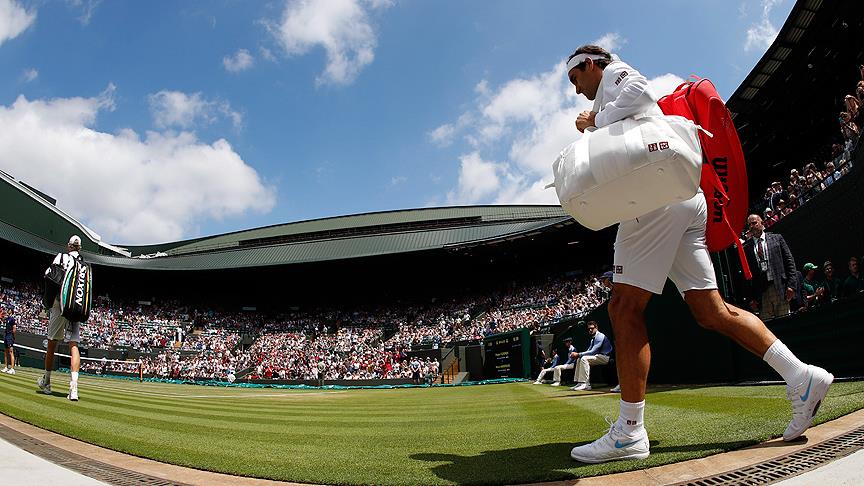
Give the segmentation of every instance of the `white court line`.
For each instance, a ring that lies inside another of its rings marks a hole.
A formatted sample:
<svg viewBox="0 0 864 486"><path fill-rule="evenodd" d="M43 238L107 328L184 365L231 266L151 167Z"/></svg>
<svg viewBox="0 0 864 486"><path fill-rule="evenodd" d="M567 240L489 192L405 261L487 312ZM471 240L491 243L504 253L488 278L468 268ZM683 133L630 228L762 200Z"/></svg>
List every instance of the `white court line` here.
<svg viewBox="0 0 864 486"><path fill-rule="evenodd" d="M89 375L82 375L88 378L82 390L91 389L120 392L133 395L140 395L165 398L187 398L194 399L217 398L235 399L258 398L301 398L310 396L344 394L347 390L315 391L297 391L285 388L283 393L266 393L242 392L235 395L192 395L151 391L147 390L138 390L120 385L120 381L112 378L102 378ZM153 382L146 382L151 384L175 386L180 384ZM39 372L32 372L26 371L21 374L28 374L34 377L39 377ZM98 380L113 380L117 383L108 384L104 383L99 383ZM145 384L124 380L137 387ZM251 388L234 387L238 390L255 390ZM204 386L202 385L189 385L193 386Z"/></svg>

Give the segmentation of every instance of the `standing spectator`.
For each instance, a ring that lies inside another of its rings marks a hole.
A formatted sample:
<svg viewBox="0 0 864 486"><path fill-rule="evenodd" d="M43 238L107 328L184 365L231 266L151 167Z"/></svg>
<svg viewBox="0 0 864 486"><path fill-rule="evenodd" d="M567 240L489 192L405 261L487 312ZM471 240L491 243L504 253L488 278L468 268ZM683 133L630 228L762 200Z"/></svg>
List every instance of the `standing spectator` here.
<svg viewBox="0 0 864 486"><path fill-rule="evenodd" d="M850 274L844 282L843 287L843 296L846 298L854 297L864 290L864 279L859 271L859 259L853 255L849 261L848 266Z"/></svg>
<svg viewBox="0 0 864 486"><path fill-rule="evenodd" d="M790 311L789 304L795 294L797 272L791 252L782 235L765 232L761 216L753 214L748 217L748 225L752 238L743 245L748 260L748 264L753 272L753 278L750 285L750 304L752 309L760 314L762 320L788 315Z"/></svg>
<svg viewBox="0 0 864 486"><path fill-rule="evenodd" d="M0 318L5 324L4 342L5 350L5 355L4 368L1 372L13 375L16 374L14 367L15 365L14 346L16 327L15 318L11 315L7 316L4 310L0 307Z"/></svg>
<svg viewBox="0 0 864 486"><path fill-rule="evenodd" d="M587 329L591 339L588 349L580 353L576 353L577 363L577 367L574 381L577 383L571 389L575 391L586 390L591 390L590 379L590 367L595 366L608 364L610 355L612 351L612 343L604 334L598 331L596 320L587 322Z"/></svg>
<svg viewBox="0 0 864 486"><path fill-rule="evenodd" d="M771 194L770 198L769 205L773 210L778 217L778 218L782 218L783 215L779 213L779 203L781 200L785 200L788 196L783 189L781 183L777 181L773 181L771 185Z"/></svg>
<svg viewBox="0 0 864 486"><path fill-rule="evenodd" d="M420 370L421 366L419 361L416 356L411 359L410 363L410 367L412 379L412 384L420 384Z"/></svg>
<svg viewBox="0 0 864 486"><path fill-rule="evenodd" d="M81 323L71 322L61 315L59 295L55 299L49 314L49 323L47 335L48 343L45 359L45 371L43 376L38 379L37 384L41 392L45 394L51 395L50 378L54 363L54 354L59 340L63 339L69 345L71 358L70 359L71 379L67 398L72 401L78 401L78 379L80 364L80 356L78 345L80 338L80 329ZM81 247L81 238L74 234L69 240L66 253L57 253L52 265L58 265L66 272L75 265L74 260L78 258ZM50 267L44 272L47 276L51 271Z"/></svg>
<svg viewBox="0 0 864 486"><path fill-rule="evenodd" d="M826 301L831 302L838 300L840 298L842 285L838 278L835 278L833 270L833 265L831 261L826 261L823 265L823 270L825 277L822 285L823 285Z"/></svg>
<svg viewBox="0 0 864 486"><path fill-rule="evenodd" d="M326 365L323 360L323 359L319 357L317 365L317 380L319 388L324 386L324 382L326 371Z"/></svg>
<svg viewBox="0 0 864 486"><path fill-rule="evenodd" d="M859 135L859 129L853 120L849 112L841 112L840 115L841 132L843 136L844 140L856 140Z"/></svg>
<svg viewBox="0 0 864 486"><path fill-rule="evenodd" d="M850 95L846 95L844 99L846 106L847 110L853 122L860 127L861 118L860 105L858 99L854 96Z"/></svg>
<svg viewBox="0 0 864 486"><path fill-rule="evenodd" d="M803 267L804 271L804 277L802 280L802 289L803 307L808 308L814 307L823 303L825 289L821 283L816 281L816 272L818 267L815 264L807 262Z"/></svg>

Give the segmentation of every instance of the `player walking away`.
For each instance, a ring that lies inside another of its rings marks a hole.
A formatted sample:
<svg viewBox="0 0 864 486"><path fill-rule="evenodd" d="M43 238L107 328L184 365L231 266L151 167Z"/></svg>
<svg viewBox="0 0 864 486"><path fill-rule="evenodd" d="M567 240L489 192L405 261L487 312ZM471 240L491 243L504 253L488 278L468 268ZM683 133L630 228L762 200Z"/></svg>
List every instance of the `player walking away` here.
<svg viewBox="0 0 864 486"><path fill-rule="evenodd" d="M1 372L13 375L16 374L14 367L15 366L14 345L15 339L16 325L15 318L11 315L7 315L4 309L0 308L0 320L2 320L5 326L4 338L5 354L4 368Z"/></svg>
<svg viewBox="0 0 864 486"><path fill-rule="evenodd" d="M692 199L655 210L636 219L620 223L614 249L614 277L609 312L615 336L616 357L621 389L620 414L607 434L592 443L572 448L571 458L584 463L598 463L613 460L646 458L649 454L648 435L643 423L646 384L650 360L650 350L643 311L653 294L661 294L667 277L673 281L699 324L729 337L751 352L763 358L787 382L787 398L792 402L793 416L782 437L788 441L797 438L808 428L833 379L833 375L823 369L803 363L752 314L723 301L717 289L714 271L705 242L707 214L705 197L700 189ZM578 92L594 102L593 110L580 113L575 123L579 131L607 125L638 114L662 115L645 77L624 62L612 60L610 53L597 46L586 45L577 49L567 62L568 78Z"/></svg>
<svg viewBox="0 0 864 486"><path fill-rule="evenodd" d="M54 355L58 341L63 340L69 344L71 360L70 358L71 379L67 398L72 401L78 401L78 379L80 364L80 356L78 348L78 344L80 337L80 323L70 321L61 315L60 299L59 292L49 312L49 323L47 336L48 342L45 359L45 371L43 376L38 379L37 384L42 393L51 395L51 373L54 363ZM81 239L77 235L71 237L67 246L67 252L58 254L51 265L60 265L64 271L68 271L74 264L74 259L78 257L81 246ZM51 269L50 268L45 272L47 276Z"/></svg>

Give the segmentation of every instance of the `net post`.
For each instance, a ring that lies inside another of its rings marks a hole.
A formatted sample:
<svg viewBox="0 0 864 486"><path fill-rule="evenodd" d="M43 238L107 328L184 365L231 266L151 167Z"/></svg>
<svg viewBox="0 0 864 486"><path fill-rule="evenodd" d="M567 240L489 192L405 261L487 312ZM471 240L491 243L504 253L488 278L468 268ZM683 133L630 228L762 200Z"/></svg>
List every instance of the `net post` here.
<svg viewBox="0 0 864 486"><path fill-rule="evenodd" d="M143 363L139 358L138 363L139 379L139 383L143 383Z"/></svg>

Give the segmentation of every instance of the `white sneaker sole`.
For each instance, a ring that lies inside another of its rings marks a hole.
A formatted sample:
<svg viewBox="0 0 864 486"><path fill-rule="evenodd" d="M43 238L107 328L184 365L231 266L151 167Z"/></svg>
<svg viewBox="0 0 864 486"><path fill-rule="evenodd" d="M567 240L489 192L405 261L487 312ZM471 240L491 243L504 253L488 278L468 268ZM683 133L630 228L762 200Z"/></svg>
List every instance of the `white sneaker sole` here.
<svg viewBox="0 0 864 486"><path fill-rule="evenodd" d="M796 433L788 435L784 433L783 440L788 442L796 439L802 435L812 424L812 420L816 415L834 379L833 374L827 372L827 380L816 383L814 385L810 392L815 403L811 412L807 426Z"/></svg>
<svg viewBox="0 0 864 486"><path fill-rule="evenodd" d="M645 459L650 456L650 452L641 452L609 458L601 459L590 457L585 457L575 454L571 450L571 458L582 463L595 464L620 460L638 460Z"/></svg>

